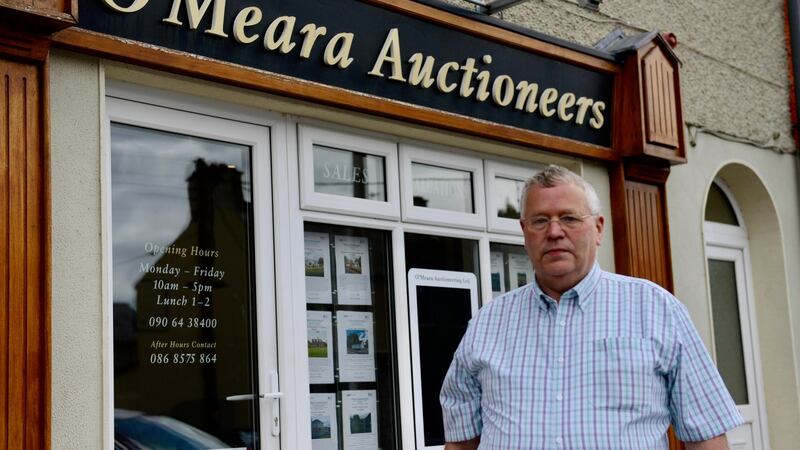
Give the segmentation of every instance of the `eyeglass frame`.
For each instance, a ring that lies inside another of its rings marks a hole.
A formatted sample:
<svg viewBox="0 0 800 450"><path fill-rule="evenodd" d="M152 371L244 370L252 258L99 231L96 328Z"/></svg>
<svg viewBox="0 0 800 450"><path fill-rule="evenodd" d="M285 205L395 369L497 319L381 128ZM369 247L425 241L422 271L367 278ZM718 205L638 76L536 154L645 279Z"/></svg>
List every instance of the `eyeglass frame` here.
<svg viewBox="0 0 800 450"><path fill-rule="evenodd" d="M572 231L577 229L584 223L588 217L595 217L600 215L591 213L583 215L567 214L563 214L559 216L550 216L547 218L547 222L541 222L538 226L532 223L534 219L544 219L548 216L540 215L524 219L520 219L520 221L526 229L530 228L531 231L540 232L544 231L549 228L550 223L556 222L562 230L567 230ZM578 220L570 225L570 224L563 222L563 218L573 218Z"/></svg>

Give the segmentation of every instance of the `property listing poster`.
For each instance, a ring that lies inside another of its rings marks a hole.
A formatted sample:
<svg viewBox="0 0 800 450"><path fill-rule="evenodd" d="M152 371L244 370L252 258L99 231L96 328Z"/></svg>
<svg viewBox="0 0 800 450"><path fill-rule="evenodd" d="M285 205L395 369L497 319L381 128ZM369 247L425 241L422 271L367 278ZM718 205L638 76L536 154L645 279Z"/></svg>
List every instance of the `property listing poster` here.
<svg viewBox="0 0 800 450"><path fill-rule="evenodd" d="M492 293L493 299L506 292L505 281L505 271L503 261L503 256L502 252L491 252L490 255L491 279Z"/></svg>
<svg viewBox="0 0 800 450"><path fill-rule="evenodd" d="M336 236L335 240L337 295L338 303L342 305L371 305L371 300L370 268L368 238L364 237L344 236Z"/></svg>
<svg viewBox="0 0 800 450"><path fill-rule="evenodd" d="M310 396L310 406L312 450L338 450L338 429L336 407L336 393L328 393L316 394L312 393Z"/></svg>
<svg viewBox="0 0 800 450"><path fill-rule="evenodd" d="M373 334L373 316L372 312L348 311L338 311L337 316L339 372L339 382L375 382L375 364Z"/></svg>
<svg viewBox="0 0 800 450"><path fill-rule="evenodd" d="M510 288L513 289L523 286L533 281L534 274L530 260L526 254L512 254L514 253L508 255L508 268L509 272Z"/></svg>
<svg viewBox="0 0 800 450"><path fill-rule="evenodd" d="M331 277L330 260L330 240L327 233L305 232L305 265L306 299L307 303L322 304L332 304L332 299Z"/></svg>
<svg viewBox="0 0 800 450"><path fill-rule="evenodd" d="M334 382L333 358L332 313L325 311L307 311L307 337L309 372L309 381L313 384L329 384Z"/></svg>
<svg viewBox="0 0 800 450"><path fill-rule="evenodd" d="M342 394L342 411L344 448L350 450L378 450L378 445L376 403L376 390L344 390Z"/></svg>

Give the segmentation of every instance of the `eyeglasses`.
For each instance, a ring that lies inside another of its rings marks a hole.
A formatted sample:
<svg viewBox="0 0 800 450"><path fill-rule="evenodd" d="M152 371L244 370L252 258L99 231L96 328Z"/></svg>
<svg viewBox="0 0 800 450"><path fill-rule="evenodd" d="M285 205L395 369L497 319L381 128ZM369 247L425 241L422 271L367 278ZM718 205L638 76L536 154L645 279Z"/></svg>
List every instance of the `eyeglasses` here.
<svg viewBox="0 0 800 450"><path fill-rule="evenodd" d="M560 216L551 218L546 216L537 216L521 220L525 225L534 231L542 231L546 229L551 222L557 222L562 229L574 230L579 228L584 222L586 218L595 216L594 214L580 215L566 214Z"/></svg>

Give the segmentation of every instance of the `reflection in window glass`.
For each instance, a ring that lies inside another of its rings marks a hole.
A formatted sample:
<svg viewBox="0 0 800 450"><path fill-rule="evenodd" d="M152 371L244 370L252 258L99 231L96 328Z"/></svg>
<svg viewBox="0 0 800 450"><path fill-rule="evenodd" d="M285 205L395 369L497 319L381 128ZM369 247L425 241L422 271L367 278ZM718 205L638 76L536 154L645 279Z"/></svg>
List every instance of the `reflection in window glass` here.
<svg viewBox="0 0 800 450"><path fill-rule="evenodd" d="M528 256L523 246L518 245L490 243L490 259L492 290L492 296L495 298L505 293L517 288L525 285L533 281L534 273Z"/></svg>
<svg viewBox="0 0 800 450"><path fill-rule="evenodd" d="M520 198L525 181L507 178L497 176L494 185L495 204L497 208L497 216L503 218L516 219L520 219Z"/></svg>
<svg viewBox="0 0 800 450"><path fill-rule="evenodd" d="M258 407L253 400L229 401L228 396L256 393L255 294L252 244L251 151L250 147L113 123L111 129L112 229L115 441L126 448L221 448L258 446Z"/></svg>
<svg viewBox="0 0 800 450"><path fill-rule="evenodd" d="M472 172L416 163L411 163L413 187L413 202L414 206L455 211L459 212L474 213Z"/></svg>
<svg viewBox="0 0 800 450"><path fill-rule="evenodd" d="M735 262L712 259L708 259L710 288L712 304L712 315L714 323L715 346L719 371L736 404L741 405L749 403L748 396L742 339L735 266Z"/></svg>
<svg viewBox="0 0 800 450"><path fill-rule="evenodd" d="M372 155L317 145L313 145L314 171L314 192L386 202L385 168L385 157Z"/></svg>

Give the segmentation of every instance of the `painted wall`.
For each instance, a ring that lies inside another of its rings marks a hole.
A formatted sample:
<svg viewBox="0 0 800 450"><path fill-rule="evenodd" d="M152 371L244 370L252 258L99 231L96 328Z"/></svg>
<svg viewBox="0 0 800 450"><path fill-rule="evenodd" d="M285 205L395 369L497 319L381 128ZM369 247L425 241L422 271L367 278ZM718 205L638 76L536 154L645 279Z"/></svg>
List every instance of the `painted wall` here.
<svg viewBox="0 0 800 450"><path fill-rule="evenodd" d="M686 304L700 333L710 349L712 340L710 301L707 289L704 245L702 225L706 196L712 180L718 175L729 185L742 211L749 236L757 326L770 438L772 449L793 449L800 440L800 402L798 398L798 371L800 356L794 349L800 348L797 332L800 328L800 283L796 268L800 266L800 212L798 198L797 168L789 156L739 143L734 143L699 132L696 147L688 146L690 164L674 167L668 182L668 201L676 295Z"/></svg>
<svg viewBox="0 0 800 450"><path fill-rule="evenodd" d="M103 343L104 305L102 299L102 275L105 271L102 252L101 200L100 119L100 88L99 65L94 59L69 56L54 50L50 60L51 127L52 296L52 426L53 448L103 448L103 431L104 365Z"/></svg>

